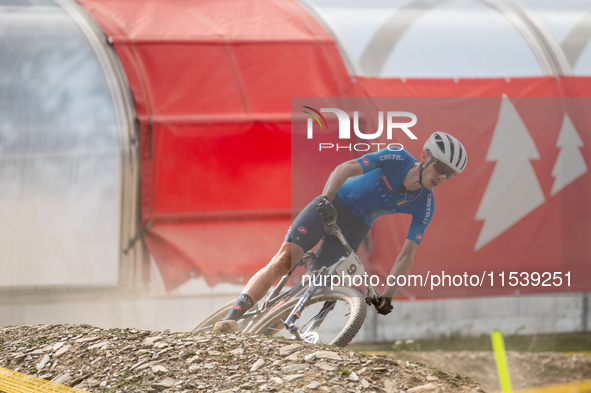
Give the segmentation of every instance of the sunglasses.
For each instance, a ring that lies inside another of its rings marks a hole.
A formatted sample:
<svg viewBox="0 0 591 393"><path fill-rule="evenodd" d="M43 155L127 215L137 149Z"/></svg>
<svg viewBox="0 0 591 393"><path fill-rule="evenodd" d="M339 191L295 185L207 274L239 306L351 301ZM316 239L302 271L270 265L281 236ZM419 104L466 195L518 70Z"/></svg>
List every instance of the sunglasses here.
<svg viewBox="0 0 591 393"><path fill-rule="evenodd" d="M439 161L433 157L429 151L427 151L430 157L434 162L433 166L438 175L444 175L446 180L450 180L451 179L456 175L455 171Z"/></svg>

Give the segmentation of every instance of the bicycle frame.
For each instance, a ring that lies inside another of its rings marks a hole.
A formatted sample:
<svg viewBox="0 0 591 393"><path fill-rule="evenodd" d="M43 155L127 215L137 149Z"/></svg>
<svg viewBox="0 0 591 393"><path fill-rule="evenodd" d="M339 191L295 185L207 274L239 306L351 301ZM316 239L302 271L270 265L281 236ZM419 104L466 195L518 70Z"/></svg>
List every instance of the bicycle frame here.
<svg viewBox="0 0 591 393"><path fill-rule="evenodd" d="M278 284L269 294L260 308L253 307L240 318L247 324L242 328L246 331L257 322L262 315L274 308L293 298L301 297L292 311L284 322L287 329L297 340L303 340L294 323L299 317L311 298L324 285L317 285L313 282L308 286L304 286L304 282L299 283L284 293L280 293L283 289L296 269L300 266L305 266L317 255L308 251L297 264L293 265L289 272L283 276ZM337 276L339 272L351 276L358 272L358 266L364 271L363 264L351 247L337 225L333 223L325 226L325 232L338 238L345 248L347 255L336 262L330 268L324 267L315 273L318 275ZM334 307L335 302L327 300L317 315L312 319L310 324L301 334L308 340L317 335L316 331ZM374 297L379 296L375 288L370 283L365 282L369 294ZM208 331L213 326L204 326L194 332Z"/></svg>
<svg viewBox="0 0 591 393"><path fill-rule="evenodd" d="M306 267L307 263L317 256L312 252L307 252L298 263L294 265L288 273L284 275L278 284L271 292L267 297L260 311L264 311L269 305L274 303L278 299L278 295L285 285L297 267L302 266ZM291 289L289 293L293 293L292 291L297 288L297 286ZM284 296L285 294L281 295Z"/></svg>
<svg viewBox="0 0 591 393"><path fill-rule="evenodd" d="M351 267L344 270L351 271L353 275L356 271L356 266L363 266L363 264L351 247L339 228L335 223L325 225L325 232L329 235L333 235L337 237L343 245L348 255L341 259L331 266L330 270L324 267L318 271L317 275L327 275L332 276L340 269L343 264L352 262ZM297 340L302 340L294 322L300 317L301 313L311 298L317 290L323 287L322 285L316 285L312 281L311 284L294 308L284 323L288 331L295 336ZM319 326L322 322L330 310L326 305L318 315L312 326ZM371 283L365 282L367 288L372 297L378 297L379 295ZM312 329L308 328L306 334Z"/></svg>
<svg viewBox="0 0 591 393"><path fill-rule="evenodd" d="M280 295L280 293L297 267L302 266L306 267L308 262L317 256L312 252L307 252L298 263L294 265L288 273L284 275L276 287L269 294L259 310L256 305L246 312L240 319L249 320L248 324L244 327L244 331L247 331L249 326L256 322L263 313L278 304L282 298L296 296L304 289L301 284L293 287L288 291ZM210 331L213 325L208 326L204 326L194 331L196 333Z"/></svg>

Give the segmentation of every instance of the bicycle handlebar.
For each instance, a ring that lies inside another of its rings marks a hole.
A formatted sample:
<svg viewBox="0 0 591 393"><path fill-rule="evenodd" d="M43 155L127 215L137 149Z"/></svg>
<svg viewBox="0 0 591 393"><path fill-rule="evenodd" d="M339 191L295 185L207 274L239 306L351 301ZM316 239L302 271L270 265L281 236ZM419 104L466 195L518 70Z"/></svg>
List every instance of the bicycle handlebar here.
<svg viewBox="0 0 591 393"><path fill-rule="evenodd" d="M352 253L355 254L356 259L363 265L361 261L357 256L352 248L342 233L342 232L336 223L329 224L325 224L325 232L329 235L333 235L337 237L343 245L348 255ZM370 283L366 283L369 293L374 297L380 297L376 289Z"/></svg>

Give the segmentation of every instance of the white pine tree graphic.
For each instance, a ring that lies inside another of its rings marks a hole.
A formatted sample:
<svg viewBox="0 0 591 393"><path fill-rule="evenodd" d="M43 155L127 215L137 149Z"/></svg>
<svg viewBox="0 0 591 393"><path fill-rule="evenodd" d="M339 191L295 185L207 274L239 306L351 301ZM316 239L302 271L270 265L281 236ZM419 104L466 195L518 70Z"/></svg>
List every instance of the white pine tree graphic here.
<svg viewBox="0 0 591 393"><path fill-rule="evenodd" d="M586 163L580 149L584 145L572 122L566 113L564 118L556 146L561 149L551 174L555 179L550 195L553 196L583 174L588 170Z"/></svg>
<svg viewBox="0 0 591 393"><path fill-rule="evenodd" d="M485 220L474 249L478 250L509 228L544 202L545 197L530 161L541 157L525 125L508 97L503 95L499 116L487 154L486 161L497 161L476 215L476 220Z"/></svg>

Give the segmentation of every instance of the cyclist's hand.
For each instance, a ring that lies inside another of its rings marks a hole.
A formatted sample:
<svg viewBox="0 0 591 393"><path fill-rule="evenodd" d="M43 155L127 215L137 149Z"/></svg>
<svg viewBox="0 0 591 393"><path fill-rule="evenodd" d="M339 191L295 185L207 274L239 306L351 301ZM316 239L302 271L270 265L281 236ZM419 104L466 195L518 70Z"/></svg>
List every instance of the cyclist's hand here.
<svg viewBox="0 0 591 393"><path fill-rule="evenodd" d="M326 196L321 196L318 204L317 209L321 217L322 221L326 224L332 224L336 222L337 216L337 211Z"/></svg>
<svg viewBox="0 0 591 393"><path fill-rule="evenodd" d="M393 309L393 307L391 304L391 300L389 297L385 296L380 296L382 297L376 297L372 299L372 303L376 308L376 309L379 314L386 315L390 313Z"/></svg>

